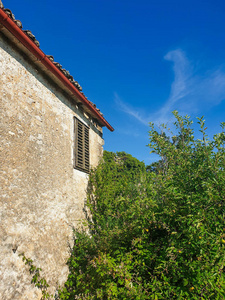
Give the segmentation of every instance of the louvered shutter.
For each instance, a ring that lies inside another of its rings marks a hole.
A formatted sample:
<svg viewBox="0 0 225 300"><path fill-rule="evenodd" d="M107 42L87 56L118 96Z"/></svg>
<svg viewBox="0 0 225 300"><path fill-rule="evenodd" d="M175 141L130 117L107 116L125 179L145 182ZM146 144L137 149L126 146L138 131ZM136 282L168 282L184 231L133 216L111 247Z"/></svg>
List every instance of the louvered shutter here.
<svg viewBox="0 0 225 300"><path fill-rule="evenodd" d="M76 118L74 118L75 141L75 145L74 150L75 151L74 156L75 159L74 166L76 168L86 172L89 172L89 128Z"/></svg>

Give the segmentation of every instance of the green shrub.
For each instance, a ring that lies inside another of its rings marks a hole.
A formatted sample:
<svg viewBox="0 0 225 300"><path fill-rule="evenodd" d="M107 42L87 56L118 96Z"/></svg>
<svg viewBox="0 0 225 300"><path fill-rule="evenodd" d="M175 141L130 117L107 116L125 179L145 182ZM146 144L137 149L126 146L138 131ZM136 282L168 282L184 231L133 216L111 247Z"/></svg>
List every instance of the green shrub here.
<svg viewBox="0 0 225 300"><path fill-rule="evenodd" d="M149 145L153 153L160 155L160 161L146 168L144 164L125 152L115 153L105 152L102 163L90 174L88 197L88 206L91 216L88 220L89 232L75 232L74 246L68 263L70 271L69 276L64 288L60 294L61 299L225 299L225 278L224 274L225 246L224 206L225 184L225 136L224 131L225 123L221 124L222 132L214 136L212 141L208 140L203 118L198 119L202 139L194 139L192 124L188 117L182 117L175 111L177 135L173 135L163 124L161 133L155 129L154 124L150 124L150 141Z"/></svg>

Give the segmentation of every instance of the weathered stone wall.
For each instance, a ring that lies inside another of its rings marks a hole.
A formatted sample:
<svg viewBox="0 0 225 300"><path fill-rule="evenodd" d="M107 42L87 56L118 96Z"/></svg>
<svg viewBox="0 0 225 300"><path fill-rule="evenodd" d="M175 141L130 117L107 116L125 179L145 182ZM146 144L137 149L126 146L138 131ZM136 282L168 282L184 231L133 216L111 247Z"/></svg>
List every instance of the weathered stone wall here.
<svg viewBox="0 0 225 300"><path fill-rule="evenodd" d="M84 216L83 211L88 175L73 168L73 144L74 140L73 123L73 116L77 116L84 122L90 126L90 162L92 166L96 166L102 154L103 141L100 133L83 115L63 94L60 89L43 77L39 71L2 37L0 35L0 126L1 142L0 146L1 154L0 160L1 168L0 179L1 185L0 230L0 300L13 299L40 299L41 295L40 291L31 284L31 276L18 254L24 252L27 257L33 259L35 265L43 269L42 273L51 286L61 285L66 280L68 271L65 264L69 255L68 243L72 245L72 226L78 226L79 222Z"/></svg>

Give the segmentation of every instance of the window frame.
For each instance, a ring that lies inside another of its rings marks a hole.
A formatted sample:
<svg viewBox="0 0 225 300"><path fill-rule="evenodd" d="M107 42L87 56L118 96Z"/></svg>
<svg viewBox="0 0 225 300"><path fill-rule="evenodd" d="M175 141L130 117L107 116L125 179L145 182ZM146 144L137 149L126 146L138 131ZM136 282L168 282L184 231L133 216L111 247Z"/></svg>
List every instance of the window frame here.
<svg viewBox="0 0 225 300"><path fill-rule="evenodd" d="M89 173L90 169L90 135L89 133L90 127L86 125L76 117L74 115L74 161L73 165L74 169L77 169L86 173Z"/></svg>

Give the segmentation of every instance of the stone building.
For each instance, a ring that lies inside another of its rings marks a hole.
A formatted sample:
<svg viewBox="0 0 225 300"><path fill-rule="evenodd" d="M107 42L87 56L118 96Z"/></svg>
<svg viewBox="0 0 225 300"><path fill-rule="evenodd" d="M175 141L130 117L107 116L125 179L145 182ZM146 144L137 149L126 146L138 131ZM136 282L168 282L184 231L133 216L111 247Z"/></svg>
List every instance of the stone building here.
<svg viewBox="0 0 225 300"><path fill-rule="evenodd" d="M57 286L63 284L67 277L68 271L66 264L69 254L69 244L72 245L72 228L78 226L80 221L85 216L83 211L85 200L89 168L97 165L103 150L102 127L106 126L111 132L113 129L96 106L85 97L80 86L74 79L52 56L48 56L41 51L38 42L30 31L23 30L21 22L17 20L9 9L5 9L0 0L0 117L1 153L0 162L1 166L0 179L1 192L0 223L0 299L41 299L41 292L30 283L32 277L19 254L24 252L26 256L34 261L34 265L43 269L42 275L48 282L52 288L50 292L55 292Z"/></svg>

